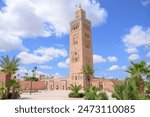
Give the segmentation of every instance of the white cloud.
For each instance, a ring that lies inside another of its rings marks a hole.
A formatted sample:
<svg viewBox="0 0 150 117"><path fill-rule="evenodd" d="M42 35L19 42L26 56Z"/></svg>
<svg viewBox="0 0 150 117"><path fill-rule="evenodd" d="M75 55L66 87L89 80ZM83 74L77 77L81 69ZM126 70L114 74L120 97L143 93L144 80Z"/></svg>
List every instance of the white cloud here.
<svg viewBox="0 0 150 117"><path fill-rule="evenodd" d="M44 69L52 69L52 67L51 66L43 65L41 66L39 66L39 68Z"/></svg>
<svg viewBox="0 0 150 117"><path fill-rule="evenodd" d="M131 48L127 48L125 49L127 53L138 53L138 52L137 48L133 47L129 47Z"/></svg>
<svg viewBox="0 0 150 117"><path fill-rule="evenodd" d="M144 29L142 26L136 25L134 26L130 29L130 30L129 34L124 35L123 38L124 45L126 46L126 51L129 53L134 53L138 52L137 48L139 47L146 46L150 44L150 28Z"/></svg>
<svg viewBox="0 0 150 117"><path fill-rule="evenodd" d="M110 71L117 70L121 69L119 70L125 70L127 67L124 65L125 66L113 65L109 68L107 69Z"/></svg>
<svg viewBox="0 0 150 117"><path fill-rule="evenodd" d="M137 54L133 54L129 56L128 59L132 61L139 59L140 59L140 56Z"/></svg>
<svg viewBox="0 0 150 117"><path fill-rule="evenodd" d="M101 56L99 55L93 55L93 59L94 63L100 63L108 61L107 60Z"/></svg>
<svg viewBox="0 0 150 117"><path fill-rule="evenodd" d="M63 76L63 75L57 72L58 73L56 73L51 76L54 76L54 78L62 78Z"/></svg>
<svg viewBox="0 0 150 117"><path fill-rule="evenodd" d="M36 54L45 55L52 57L52 58L61 56L66 57L68 54L66 50L64 49L59 49L52 47L47 48L45 47L41 47L33 52Z"/></svg>
<svg viewBox="0 0 150 117"><path fill-rule="evenodd" d="M56 65L60 68L68 68L69 66L69 58L67 59L63 62L60 62Z"/></svg>
<svg viewBox="0 0 150 117"><path fill-rule="evenodd" d="M59 36L63 34L68 34L69 30L69 23L73 18L74 13L75 9L75 4L77 4L81 3L83 8L87 11L87 17L92 21L93 25L100 24L104 23L106 19L107 15L105 9L101 7L97 0L43 0L12 0L5 0L5 5L0 12L0 17L1 21L0 22L0 51L9 51L15 49L24 49L24 44L23 46L22 39L24 38L31 37L39 37L37 36L45 37L52 36L50 35L54 34Z"/></svg>
<svg viewBox="0 0 150 117"><path fill-rule="evenodd" d="M149 6L150 4L150 0L141 0L142 5L145 6Z"/></svg>
<svg viewBox="0 0 150 117"><path fill-rule="evenodd" d="M148 52L146 56L146 57L150 57L150 52Z"/></svg>
<svg viewBox="0 0 150 117"><path fill-rule="evenodd" d="M41 75L45 75L47 77L54 76L55 78L59 78L63 77L63 75L57 72L58 73L51 74L41 71L37 70L36 73L36 77L39 77ZM29 77L33 76L32 69L27 69L24 67L20 67L16 74L20 74L20 76L25 76L25 73L28 73L28 76L31 76Z"/></svg>
<svg viewBox="0 0 150 117"><path fill-rule="evenodd" d="M123 70L127 69L127 66L123 65L125 66L119 67Z"/></svg>
<svg viewBox="0 0 150 117"><path fill-rule="evenodd" d="M113 62L117 62L118 60L119 59L115 56L110 56L106 58L109 60L107 61Z"/></svg>
<svg viewBox="0 0 150 117"><path fill-rule="evenodd" d="M66 50L64 49L58 49L51 47L50 48L40 47L40 48L36 50L32 53L24 51L20 53L19 53L17 57L20 58L21 58L21 62L24 64L29 64L34 63L41 64L49 61L55 58L60 57L66 57L68 54Z"/></svg>
<svg viewBox="0 0 150 117"><path fill-rule="evenodd" d="M111 71L116 70L120 68L119 65L114 65L112 66L107 70Z"/></svg>

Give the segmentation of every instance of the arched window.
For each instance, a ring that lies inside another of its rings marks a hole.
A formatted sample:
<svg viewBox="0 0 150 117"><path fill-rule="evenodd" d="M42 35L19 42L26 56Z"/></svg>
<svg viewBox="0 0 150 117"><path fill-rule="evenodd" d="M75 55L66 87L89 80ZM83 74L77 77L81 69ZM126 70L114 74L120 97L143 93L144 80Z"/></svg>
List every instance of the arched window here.
<svg viewBox="0 0 150 117"><path fill-rule="evenodd" d="M76 52L75 51L72 57L72 61L74 62L78 62L79 60L79 54Z"/></svg>
<svg viewBox="0 0 150 117"><path fill-rule="evenodd" d="M99 88L102 89L103 89L103 82L99 82Z"/></svg>
<svg viewBox="0 0 150 117"><path fill-rule="evenodd" d="M76 44L78 44L78 35L76 33L73 37L73 42L74 46Z"/></svg>
<svg viewBox="0 0 150 117"><path fill-rule="evenodd" d="M75 76L75 80L77 80L77 76Z"/></svg>
<svg viewBox="0 0 150 117"><path fill-rule="evenodd" d="M56 87L57 91L59 88L58 84Z"/></svg>
<svg viewBox="0 0 150 117"><path fill-rule="evenodd" d="M72 75L72 80L74 80L74 75Z"/></svg>

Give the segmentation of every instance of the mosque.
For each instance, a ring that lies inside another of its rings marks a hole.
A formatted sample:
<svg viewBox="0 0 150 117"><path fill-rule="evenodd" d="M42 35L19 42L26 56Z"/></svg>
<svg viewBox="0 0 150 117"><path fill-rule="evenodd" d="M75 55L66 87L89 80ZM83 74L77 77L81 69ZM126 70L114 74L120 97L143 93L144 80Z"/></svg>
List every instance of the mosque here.
<svg viewBox="0 0 150 117"><path fill-rule="evenodd" d="M42 79L47 82L47 88L51 90L65 90L69 89L70 85L81 85L81 87L85 88L87 85L89 81L91 85L93 85L99 87L104 90L111 91L113 90L113 87L115 83L120 82L117 80L111 79L97 78L93 76L90 81L87 79L83 73L81 73L82 68L86 63L90 63L93 68L93 56L92 37L92 30L91 25L92 27L91 21L86 18L86 12L79 6L75 12L74 19L74 20L70 22L70 74L69 78L60 78Z"/></svg>
<svg viewBox="0 0 150 117"><path fill-rule="evenodd" d="M70 76L67 78L48 78L40 77L38 82L33 82L33 89L38 89L38 90L42 89L55 90L68 90L71 84L74 85L81 85L82 88L85 88L89 83L94 86L96 86L106 91L113 91L113 87L115 83L120 82L120 81L113 79L98 78L93 76L89 81L81 71L83 66L87 63L89 63L93 68L93 56L92 37L92 30L91 25L92 27L91 21L86 18L86 12L79 6L75 12L74 19L74 20L70 22ZM30 89L30 82L28 81L21 81L21 88L24 89ZM5 75L4 73L0 73L0 80L1 84L3 81L4 83Z"/></svg>

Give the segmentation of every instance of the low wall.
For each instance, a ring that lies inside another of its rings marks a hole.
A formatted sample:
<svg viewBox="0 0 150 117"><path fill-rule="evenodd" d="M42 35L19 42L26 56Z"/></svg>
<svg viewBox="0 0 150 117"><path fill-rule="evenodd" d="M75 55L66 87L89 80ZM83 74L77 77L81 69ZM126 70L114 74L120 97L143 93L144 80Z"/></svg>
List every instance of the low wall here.
<svg viewBox="0 0 150 117"><path fill-rule="evenodd" d="M43 90L47 89L46 83L43 81L32 81L32 90ZM31 86L31 81L19 81L20 83L20 89L23 90L30 90Z"/></svg>

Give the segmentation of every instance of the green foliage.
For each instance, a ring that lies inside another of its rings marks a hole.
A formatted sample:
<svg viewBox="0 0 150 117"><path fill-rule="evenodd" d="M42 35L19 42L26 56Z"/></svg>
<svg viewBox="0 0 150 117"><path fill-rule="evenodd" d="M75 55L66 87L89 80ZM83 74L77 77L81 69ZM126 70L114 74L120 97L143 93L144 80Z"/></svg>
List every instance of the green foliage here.
<svg viewBox="0 0 150 117"><path fill-rule="evenodd" d="M99 92L98 96L96 96L96 100L108 100L108 96L107 96L106 92L101 92L103 91Z"/></svg>
<svg viewBox="0 0 150 117"><path fill-rule="evenodd" d="M14 88L19 89L20 87L20 85L18 81L14 80L10 80L9 83L10 88Z"/></svg>
<svg viewBox="0 0 150 117"><path fill-rule="evenodd" d="M88 86L89 88L90 84L90 80L93 75L95 70L94 70L92 65L89 63L85 63L87 64L84 64L82 68L82 72L85 76L87 80L86 82L86 86Z"/></svg>
<svg viewBox="0 0 150 117"><path fill-rule="evenodd" d="M119 84L116 84L114 87L114 93L112 94L112 98L113 97L119 100L140 100L145 99L145 97L143 93L139 93L141 92L139 91L137 86L136 83L135 79L133 78L126 78L124 82Z"/></svg>
<svg viewBox="0 0 150 117"><path fill-rule="evenodd" d="M9 81L11 80L12 74L16 74L14 73L18 70L19 64L19 62L21 59L13 57L11 61L10 58L7 56L9 55L5 56L6 57L2 56L2 59L0 61L1 66L2 70L1 71L5 73L6 73L5 83L6 91L5 90L6 94L5 92L5 97L8 98L10 91L10 86Z"/></svg>
<svg viewBox="0 0 150 117"><path fill-rule="evenodd" d="M70 92L68 96L71 98L80 98L84 97L84 93L79 93L71 92L71 94Z"/></svg>
<svg viewBox="0 0 150 117"><path fill-rule="evenodd" d="M91 64L89 63L88 63L84 64L84 66L82 68L82 73L88 78L89 78L94 74L94 70Z"/></svg>
<svg viewBox="0 0 150 117"><path fill-rule="evenodd" d="M38 81L38 78L32 77L26 77L26 81Z"/></svg>
<svg viewBox="0 0 150 117"><path fill-rule="evenodd" d="M150 82L146 82L145 85L146 89L145 92L146 94L149 98L150 100Z"/></svg>
<svg viewBox="0 0 150 117"><path fill-rule="evenodd" d="M72 92L77 93L81 90L81 86L79 85L71 85L73 84L69 85L72 86L70 88Z"/></svg>
<svg viewBox="0 0 150 117"><path fill-rule="evenodd" d="M68 94L70 95L67 95L71 98L80 98L84 97L84 93L79 93L80 89L81 91L81 86L79 85L71 85L70 89L71 89L72 92Z"/></svg>
<svg viewBox="0 0 150 117"><path fill-rule="evenodd" d="M19 91L20 87L19 81L14 80L10 80L9 83L10 89L11 87L11 92L9 92L8 99L16 99L20 97Z"/></svg>
<svg viewBox="0 0 150 117"><path fill-rule="evenodd" d="M18 64L21 59L13 57L13 58L11 61L10 58L9 59L8 54L6 57L2 56L2 59L0 61L2 70L1 71L5 72L7 74L14 74L18 69L19 64Z"/></svg>
<svg viewBox="0 0 150 117"><path fill-rule="evenodd" d="M106 93L101 91L100 89L94 86L91 86L85 90L85 95L84 99L87 100L108 100L107 94Z"/></svg>
<svg viewBox="0 0 150 117"><path fill-rule="evenodd" d="M150 80L150 67L144 60L138 63L133 63L135 62L131 61L131 66L129 66L127 70L125 71L131 75L129 76L133 78L136 79L136 84L138 88L141 93L144 92L144 80L141 78L145 78L144 77L148 80Z"/></svg>
<svg viewBox="0 0 150 117"><path fill-rule="evenodd" d="M5 97L5 88L4 87L0 87L0 99L4 99Z"/></svg>

